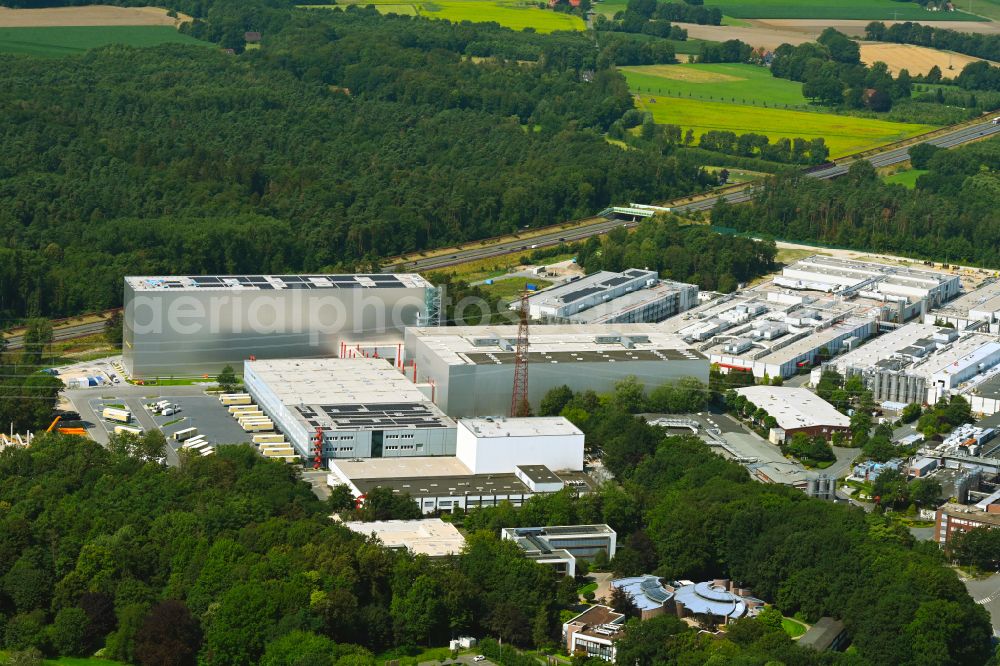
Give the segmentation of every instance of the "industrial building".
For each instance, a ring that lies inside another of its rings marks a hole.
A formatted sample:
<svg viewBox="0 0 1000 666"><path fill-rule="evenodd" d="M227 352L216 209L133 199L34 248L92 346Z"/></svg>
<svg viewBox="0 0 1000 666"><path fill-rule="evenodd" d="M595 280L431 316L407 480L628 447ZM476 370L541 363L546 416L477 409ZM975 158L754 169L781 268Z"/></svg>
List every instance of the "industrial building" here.
<svg viewBox="0 0 1000 666"><path fill-rule="evenodd" d="M404 326L437 324L438 291L421 276L413 274L376 274L368 275L250 275L126 277L124 281L124 321L123 362L126 372L134 378L213 375L229 364L237 368L248 358L302 358L340 355L344 345L375 341L398 348Z"/></svg>
<svg viewBox="0 0 1000 666"><path fill-rule="evenodd" d="M818 358L853 348L877 332L879 321L887 316L889 309L883 305L863 299L844 300L837 298L790 293L766 285L757 289L721 297L661 323L661 330L680 336L724 371L752 372L755 377L791 377L804 368L812 367Z"/></svg>
<svg viewBox="0 0 1000 666"><path fill-rule="evenodd" d="M465 542L464 538L454 525L445 522L438 518L429 518L416 520L394 520L363 522L359 521L342 522L344 526L357 533L377 538L382 544L391 549L407 549L418 555L425 555L429 557L442 557L459 554L464 546Z"/></svg>
<svg viewBox="0 0 1000 666"><path fill-rule="evenodd" d="M530 328L528 357L529 366L528 401L536 411L545 394L552 388L567 384L573 390L612 391L615 383L631 375L649 389L685 377L693 377L707 383L709 367L708 359L677 336L664 333L657 324L622 324L611 327L603 325L541 325ZM416 382L429 385L435 403L449 415L458 417L506 414L510 410L518 326L505 326L415 327L406 329L404 345L408 376L411 372Z"/></svg>
<svg viewBox="0 0 1000 666"><path fill-rule="evenodd" d="M881 402L934 404L940 399L954 394L973 391L976 385L994 375L990 371L1000 364L1000 340L994 335L967 330L961 332L924 323L912 323L900 327L857 349L832 360L823 367L835 370L845 377L860 373L875 400ZM817 383L821 373L814 371L811 380Z"/></svg>
<svg viewBox="0 0 1000 666"><path fill-rule="evenodd" d="M760 385L737 389L736 392L775 419L777 426L771 429L769 438L773 443L780 444L789 440L797 433L803 433L811 437L820 436L828 439L836 432L848 433L850 429L850 419L835 409L831 404L805 388Z"/></svg>
<svg viewBox="0 0 1000 666"><path fill-rule="evenodd" d="M495 505L506 500L517 506L534 494L551 493L570 487L581 493L591 492L594 483L583 470L583 434L563 417L543 418L527 417L494 420L475 419L462 423L463 443L454 456L376 458L329 461L328 485L347 485L356 498L363 498L375 487L389 488L400 494L407 493L419 503L424 513Z"/></svg>
<svg viewBox="0 0 1000 666"><path fill-rule="evenodd" d="M576 558L581 557L589 560L602 551L610 561L616 551L616 532L605 524L599 525L587 525L507 528L501 529L501 538L515 541L529 559L553 566L562 574L572 577L576 576Z"/></svg>
<svg viewBox="0 0 1000 666"><path fill-rule="evenodd" d="M979 327L994 333L1000 332L1000 279L988 278L976 289L960 296L943 307L925 314L923 321L928 324L950 324L960 331L970 327Z"/></svg>
<svg viewBox="0 0 1000 666"><path fill-rule="evenodd" d="M961 276L935 271L845 259L820 255L814 255L798 261L784 268L781 275L773 280L776 286L794 290L823 291L843 297L859 296L879 301L895 303L908 308L915 305L924 310L937 307L957 296L961 290ZM914 311L903 317L903 321L918 313Z"/></svg>
<svg viewBox="0 0 1000 666"><path fill-rule="evenodd" d="M510 460L517 460L520 464L543 465L550 469L579 471L583 470L584 448L584 434L565 417L516 418L488 418L461 419L458 424L456 443L456 456L475 474L485 474L510 472Z"/></svg>
<svg viewBox="0 0 1000 666"><path fill-rule="evenodd" d="M472 509L481 506L495 506L506 500L517 507L533 495L556 492L568 486L583 494L592 491L595 484L585 472L569 471L553 471L543 466L519 465L512 464L508 473L476 475L456 457L388 458L360 460L330 460L329 465L328 485L346 485L355 497L362 499L375 487L388 488L397 494L408 494L420 505L424 514L447 511Z"/></svg>
<svg viewBox="0 0 1000 666"><path fill-rule="evenodd" d="M317 432L322 434L322 458L388 458L414 456L451 456L456 452L456 425L396 368L384 359L364 358L295 359L246 361L244 365L244 382L247 392L286 437L299 455L312 458L315 454Z"/></svg>
<svg viewBox="0 0 1000 666"><path fill-rule="evenodd" d="M546 289L528 297L529 317L551 323L608 324L658 322L694 306L698 301L698 289L696 285L660 280L657 272L632 268L621 272L602 271ZM519 309L520 303L511 303L511 309Z"/></svg>

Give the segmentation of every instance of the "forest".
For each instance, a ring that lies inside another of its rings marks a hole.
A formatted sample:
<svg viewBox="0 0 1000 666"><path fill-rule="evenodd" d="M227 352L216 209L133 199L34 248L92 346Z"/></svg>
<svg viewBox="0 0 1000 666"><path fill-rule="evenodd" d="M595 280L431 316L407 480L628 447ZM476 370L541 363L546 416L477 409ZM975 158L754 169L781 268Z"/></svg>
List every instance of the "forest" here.
<svg viewBox="0 0 1000 666"><path fill-rule="evenodd" d="M461 555L438 560L392 551L329 520L329 513L340 510L363 520L409 516L405 499L377 494L358 512L337 488L328 502L319 501L291 467L264 459L248 446L220 446L215 457L183 456L180 467L168 468L149 461L165 443L159 434L115 438L109 447L60 435L41 436L30 449L6 449L0 459L0 646L14 654L89 655L99 648L106 657L143 665L242 664L370 666L411 646L441 645L454 635L503 636L505 645L553 649L558 641L559 613L577 603L577 581L555 578L551 569L525 559L512 543L498 540L499 527L607 522L619 533L619 552L606 568L618 574L654 573L669 578L733 577L786 615L813 621L826 614L845 619L855 648L851 654L820 654L799 648L767 618L742 620L717 639L669 618L633 625L620 648L630 663L863 664L983 664L990 652L991 632L985 610L973 602L934 544L918 541L880 514L808 498L794 489L753 482L742 467L715 455L695 437L668 437L631 413L649 407L682 410L696 407L691 394L705 396L704 387L683 382L642 394L641 385L626 380L607 396L556 389L545 399L545 413L563 413L585 431L589 447L600 448L617 479L580 498L571 489L532 498L519 509L507 503L452 517L468 535Z"/></svg>
<svg viewBox="0 0 1000 666"><path fill-rule="evenodd" d="M610 397L555 388L546 399L547 413L562 413L585 431L588 445L602 449L605 462L620 483L574 501L560 494L536 497L517 510L509 505L472 511L464 520L465 529L496 529L515 526L608 522L618 533L619 550L608 566L617 575L655 574L671 579L729 578L743 583L783 613L813 622L824 614L843 619L851 633L855 654L819 654L802 652L781 632L758 620L739 622L722 639L692 636L674 621L636 623L618 659L645 665L672 663L899 664L982 664L989 658L991 631L985 611L972 600L933 542L920 542L878 510L868 514L858 508L810 499L795 489L752 481L743 467L713 454L695 437L669 437L628 413L647 407L626 380Z"/></svg>
<svg viewBox="0 0 1000 666"><path fill-rule="evenodd" d="M770 178L752 203L736 206L721 202L712 212L713 224L781 239L804 241L862 250L896 253L910 257L989 267L1000 265L1000 216L996 204L1000 197L1000 139L993 138L951 150L933 151L926 163L927 173L920 176L913 191L899 185L885 185L868 162L854 163L846 176L830 181L822 181L795 174L784 174Z"/></svg>
<svg viewBox="0 0 1000 666"><path fill-rule="evenodd" d="M697 284L703 290L731 292L741 283L745 283L775 270L776 247L773 242L758 242L751 239L719 234L701 225L682 225L680 218L670 216L641 223L631 234L622 228L616 228L602 238L593 237L587 240L578 251L577 262L588 273L600 270L621 271L634 266L658 271L664 279Z"/></svg>
<svg viewBox="0 0 1000 666"><path fill-rule="evenodd" d="M379 257L589 215L612 201L665 199L699 190L715 178L654 148L625 151L604 141L602 133L633 105L623 78L609 68L594 70L597 54L584 35L519 33L488 24L452 24L406 17L381 17L373 10L291 12L218 0L208 10L225 16L201 29L232 30L237 17L275 11L287 20L277 33L267 33L267 48L235 58L212 50L170 46L140 50L114 46L55 61L9 56L0 61L0 112L8 121L0 129L0 316L63 315L119 304L123 274L348 270L368 267Z"/></svg>

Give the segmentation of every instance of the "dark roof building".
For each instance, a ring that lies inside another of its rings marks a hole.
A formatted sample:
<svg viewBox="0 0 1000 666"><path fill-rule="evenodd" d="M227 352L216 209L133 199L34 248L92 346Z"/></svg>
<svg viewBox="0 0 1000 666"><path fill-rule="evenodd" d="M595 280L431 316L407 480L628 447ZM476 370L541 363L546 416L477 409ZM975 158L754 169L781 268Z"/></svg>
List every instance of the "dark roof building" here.
<svg viewBox="0 0 1000 666"><path fill-rule="evenodd" d="M245 42L250 43L259 43L261 40L261 33L257 31L246 31L244 37Z"/></svg>
<svg viewBox="0 0 1000 666"><path fill-rule="evenodd" d="M835 650L839 651L846 647L848 642L846 631L843 623L830 617L822 617L804 634L798 639L798 644L819 651Z"/></svg>

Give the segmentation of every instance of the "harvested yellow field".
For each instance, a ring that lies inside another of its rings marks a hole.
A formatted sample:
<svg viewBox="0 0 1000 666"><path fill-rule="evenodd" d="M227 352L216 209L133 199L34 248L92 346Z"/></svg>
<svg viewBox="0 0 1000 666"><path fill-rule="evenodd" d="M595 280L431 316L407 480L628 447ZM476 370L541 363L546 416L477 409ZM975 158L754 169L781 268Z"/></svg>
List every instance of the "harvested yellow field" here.
<svg viewBox="0 0 1000 666"><path fill-rule="evenodd" d="M620 69L631 71L640 71L644 74L667 79L692 83L736 82L745 80L744 78L721 72L704 69L674 65L649 65L640 67L624 67Z"/></svg>
<svg viewBox="0 0 1000 666"><path fill-rule="evenodd" d="M902 69L907 69L911 75L926 75L935 65L948 77L956 75L968 64L982 59L955 53L913 45L882 43L861 43L860 48L862 62L870 65L875 62L884 62L894 76Z"/></svg>
<svg viewBox="0 0 1000 666"><path fill-rule="evenodd" d="M76 7L57 7L37 9L12 9L0 6L0 27L57 27L80 26L175 26L182 22L190 21L191 17L181 14L177 18L167 17L167 10L155 7L123 7L96 5Z"/></svg>

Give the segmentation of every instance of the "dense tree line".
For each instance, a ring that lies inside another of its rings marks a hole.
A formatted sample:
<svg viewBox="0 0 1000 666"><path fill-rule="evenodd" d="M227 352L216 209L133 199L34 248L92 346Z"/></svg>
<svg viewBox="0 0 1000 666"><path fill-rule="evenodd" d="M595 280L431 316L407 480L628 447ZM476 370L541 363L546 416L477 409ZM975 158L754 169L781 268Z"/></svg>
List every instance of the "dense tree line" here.
<svg viewBox="0 0 1000 666"><path fill-rule="evenodd" d="M208 49L168 46L142 50L113 46L56 61L4 55L0 69L0 111L6 120L0 131L0 317L71 314L120 304L123 274L346 270L371 267L375 258L587 215L614 201L665 199L699 189L704 179L698 168L646 149L623 151L606 143L600 134L633 105L623 78L609 69L594 70L597 53L585 35L540 36L487 25L380 16L372 8L338 12L294 11L282 30L267 36L266 48L235 58ZM212 6L236 11L220 0ZM523 54L534 64L517 63Z"/></svg>
<svg viewBox="0 0 1000 666"><path fill-rule="evenodd" d="M719 234L701 225L682 225L678 218L669 216L643 222L631 233L619 227L603 238L591 237L578 252L577 261L587 272L602 270L620 271L632 267L646 268L657 271L666 279L697 284L703 289L731 292L739 285L774 270L776 249L772 242L758 242L751 239Z"/></svg>
<svg viewBox="0 0 1000 666"><path fill-rule="evenodd" d="M764 160L783 163L812 164L820 164L826 162L829 156L829 150L823 138L808 139L797 137L793 139L779 138L772 144L767 135L748 133L738 135L731 131L719 130L711 130L702 134L699 139L699 147L710 151L747 157L756 157Z"/></svg>
<svg viewBox="0 0 1000 666"><path fill-rule="evenodd" d="M103 647L104 656L136 664L270 664L375 665L373 653L394 647L445 643L454 633L497 634L519 646L550 644L557 636L557 580L550 569L525 559L515 545L486 534L470 534L463 555L436 562L385 548L330 521L329 510L289 466L264 460L249 446L220 446L215 457L185 457L180 468L167 468L147 461L150 452L164 443L161 435L157 441L115 440L108 449L82 439L46 435L28 449L6 449L0 457L0 639L5 651L38 649L49 655L89 655Z"/></svg>
<svg viewBox="0 0 1000 666"><path fill-rule="evenodd" d="M533 498L518 510L509 505L473 510L465 519L466 528L497 530L501 527L608 522L618 533L618 552L609 567L618 575L656 574L671 579L729 578L744 584L783 613L814 621L825 614L844 620L854 645L850 654L806 652L769 624L773 618L739 621L723 637L700 636L671 616L631 624L619 649L619 662L647 665L671 663L898 664L983 664L991 654L991 629L987 613L972 600L933 542L916 542L905 528L894 524L878 510L869 515L857 508L807 498L795 489L752 481L743 468L712 453L695 437L665 437L657 429L625 413L628 408L612 395L602 398L571 394L562 412L584 430L589 445L602 450L618 482L605 484L597 493L576 498L567 492Z"/></svg>
<svg viewBox="0 0 1000 666"><path fill-rule="evenodd" d="M883 22L873 21L865 27L865 39L872 41L879 41L915 45L956 52L988 60L1000 61L1000 35L958 32L952 29L907 22L895 23L887 27Z"/></svg>
<svg viewBox="0 0 1000 666"><path fill-rule="evenodd" d="M890 110L894 100L907 98L911 95L912 79L904 68L894 80L885 63L877 62L868 67L861 63L859 45L834 28L826 28L815 42L808 42L795 46L783 44L775 50L771 66L772 76L803 82L803 96L827 105L869 109L881 112Z"/></svg>
<svg viewBox="0 0 1000 666"><path fill-rule="evenodd" d="M722 11L715 7L709 8L696 4L665 2L654 0L629 0L625 10L617 12L611 20L601 13L595 18L594 26L597 31L615 31L650 35L675 39L686 39L687 35L686 31L670 24L673 22L721 25Z"/></svg>
<svg viewBox="0 0 1000 666"><path fill-rule="evenodd" d="M865 250L897 253L908 256L987 266L1000 265L1000 217L996 206L1000 185L1000 140L991 139L952 150L936 152L927 163L928 173L918 179L916 190L884 184L867 161L855 163L846 176L830 181L820 181L796 174L784 174L769 180L754 200L749 205L735 206L723 203L713 209L712 218L716 224L790 240L810 241Z"/></svg>
<svg viewBox="0 0 1000 666"><path fill-rule="evenodd" d="M610 65L625 66L657 64L667 64L676 62L676 54L674 45L669 41L657 39L651 40L641 40L629 35L612 33L607 35L602 35L600 42L601 48L597 62L599 67L605 67Z"/></svg>

